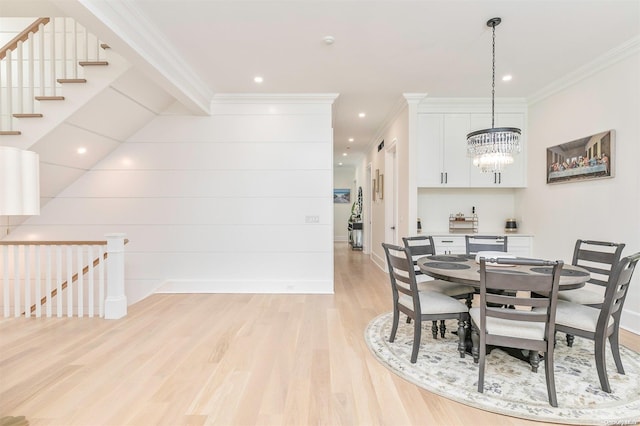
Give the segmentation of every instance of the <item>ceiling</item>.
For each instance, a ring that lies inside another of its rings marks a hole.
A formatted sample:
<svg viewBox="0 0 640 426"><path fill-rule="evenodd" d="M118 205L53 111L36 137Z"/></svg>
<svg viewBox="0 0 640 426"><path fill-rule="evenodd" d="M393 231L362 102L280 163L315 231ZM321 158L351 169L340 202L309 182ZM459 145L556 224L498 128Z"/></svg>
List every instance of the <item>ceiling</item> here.
<svg viewBox="0 0 640 426"><path fill-rule="evenodd" d="M503 23L496 28L496 97L531 97L554 82L640 34L640 1L601 0L597 1L561 0L461 1L457 0L319 1L293 0L286 1L200 0L108 0L126 3L149 26L160 32L164 40L156 40L171 50L215 93L339 93L333 112L335 166L341 161L344 167L359 165L364 155L377 140L383 125L400 107L403 93L426 93L430 97L491 97L491 29L486 26L487 19L500 16ZM508 73L514 77L511 82L502 82L501 76ZM0 15L4 13L1 7L17 1L0 0ZM22 7L44 2L22 0ZM263 76L263 84L254 83L254 76ZM332 45L324 41L326 35L335 38ZM56 0L56 5L72 0ZM360 112L366 113L366 117L358 118ZM80 0L85 4L97 0Z"/></svg>

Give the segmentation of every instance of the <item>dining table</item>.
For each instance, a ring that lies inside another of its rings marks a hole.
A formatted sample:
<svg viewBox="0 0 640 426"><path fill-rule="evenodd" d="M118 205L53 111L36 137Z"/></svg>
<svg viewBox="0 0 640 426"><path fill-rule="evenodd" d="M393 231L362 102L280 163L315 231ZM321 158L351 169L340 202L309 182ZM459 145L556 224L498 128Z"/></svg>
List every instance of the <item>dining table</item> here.
<svg viewBox="0 0 640 426"><path fill-rule="evenodd" d="M419 258L416 262L421 272L436 279L445 280L469 285L479 290L480 286L480 265L477 260L477 254L437 254ZM565 263L560 273L559 286L559 291L569 290L583 287L590 278L590 273L586 269ZM496 259L501 255L493 253L491 254L496 256L489 259L493 261L487 264L487 270L498 270L503 273L514 274L532 274L551 275L553 267L549 266L509 265L496 263ZM528 351L515 348L498 347L514 357L529 363L529 355ZM467 330L465 342L466 352L471 353L472 345L470 334L470 330ZM487 346L487 354L497 346ZM505 253L505 260L516 257Z"/></svg>
<svg viewBox="0 0 640 426"><path fill-rule="evenodd" d="M433 278L466 284L479 289L480 285L480 267L475 254L447 254L445 255L432 255L419 258L416 262L422 273ZM590 278L590 273L586 269L565 263L562 268L559 283L559 291L574 289L583 287ZM552 266L547 267L520 265L505 265L497 264L486 265L488 270L498 270L505 273L516 274L532 274L551 275Z"/></svg>

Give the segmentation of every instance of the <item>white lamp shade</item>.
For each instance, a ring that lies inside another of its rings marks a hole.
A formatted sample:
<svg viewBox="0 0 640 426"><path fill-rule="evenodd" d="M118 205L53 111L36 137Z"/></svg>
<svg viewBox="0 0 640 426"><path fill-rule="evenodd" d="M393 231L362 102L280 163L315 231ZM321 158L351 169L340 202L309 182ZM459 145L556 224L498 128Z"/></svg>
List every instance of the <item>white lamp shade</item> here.
<svg viewBox="0 0 640 426"><path fill-rule="evenodd" d="M40 215L39 165L39 157L37 153L16 148L0 146L0 215Z"/></svg>

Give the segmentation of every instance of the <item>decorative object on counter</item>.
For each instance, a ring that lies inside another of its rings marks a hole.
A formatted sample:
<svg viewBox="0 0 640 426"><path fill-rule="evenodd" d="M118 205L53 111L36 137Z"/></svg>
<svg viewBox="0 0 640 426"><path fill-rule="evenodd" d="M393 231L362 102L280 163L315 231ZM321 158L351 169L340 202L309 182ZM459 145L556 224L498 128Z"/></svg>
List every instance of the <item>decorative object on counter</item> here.
<svg viewBox="0 0 640 426"><path fill-rule="evenodd" d="M501 23L501 18L497 17L487 21L487 26L492 28L492 91L491 128L472 132L467 135L467 151L469 156L473 158L473 164L480 168L481 172L500 172L504 166L513 163L513 155L520 152L520 140L521 130L517 128L507 127L502 127L498 128L494 127L495 121L495 27Z"/></svg>
<svg viewBox="0 0 640 426"><path fill-rule="evenodd" d="M613 177L614 153L614 131L610 130L547 148L547 183L553 183L570 182Z"/></svg>
<svg viewBox="0 0 640 426"><path fill-rule="evenodd" d="M613 357L607 357L609 376L614 393L605 393L598 385L592 340L576 339L572 349L562 343L557 345L554 352L555 380L559 407L550 407L545 391L545 374L533 373L528 362L514 362L506 352L496 348L486 359L487 371L491 372L491 386L485 386L484 393L477 393L478 368L469 357L461 360L457 351L458 337L448 332L444 338L433 339L423 335L416 364L411 364L409 359L413 340L413 325L400 321L394 342L388 342L393 316L390 311L375 318L366 327L364 338L373 356L382 364L400 377L428 391L457 402L490 412L541 422L551 422L565 424L598 425L607 423L636 424L640 419L640 354L622 346L620 350L626 374L617 374ZM448 321L446 326L453 331L456 327L455 321Z"/></svg>
<svg viewBox="0 0 640 426"><path fill-rule="evenodd" d="M477 216L471 217L465 216L462 212L457 214L450 214L449 221L449 233L478 233L478 220Z"/></svg>
<svg viewBox="0 0 640 426"><path fill-rule="evenodd" d="M507 219L505 225L505 232L507 232L512 233L517 232L517 223L515 219Z"/></svg>
<svg viewBox="0 0 640 426"><path fill-rule="evenodd" d="M419 217L417 220L417 233L421 233L422 231L422 227L421 220Z"/></svg>

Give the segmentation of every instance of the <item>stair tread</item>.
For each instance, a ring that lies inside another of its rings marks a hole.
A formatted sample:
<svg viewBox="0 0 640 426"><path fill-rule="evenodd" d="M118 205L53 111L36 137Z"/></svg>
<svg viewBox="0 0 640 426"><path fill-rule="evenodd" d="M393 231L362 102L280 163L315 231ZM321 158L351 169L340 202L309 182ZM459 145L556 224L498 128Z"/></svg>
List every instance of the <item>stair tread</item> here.
<svg viewBox="0 0 640 426"><path fill-rule="evenodd" d="M57 82L60 83L85 83L88 81L85 79L57 79Z"/></svg>
<svg viewBox="0 0 640 426"><path fill-rule="evenodd" d="M19 118L39 118L43 117L43 114L39 113L17 113L12 115L14 116L12 117Z"/></svg>
<svg viewBox="0 0 640 426"><path fill-rule="evenodd" d="M108 62L106 61L80 61L78 64L81 66L103 66L108 65Z"/></svg>
<svg viewBox="0 0 640 426"><path fill-rule="evenodd" d="M21 135L21 132L19 131L0 131L0 135Z"/></svg>
<svg viewBox="0 0 640 426"><path fill-rule="evenodd" d="M36 96L35 99L40 101L53 100L63 100L65 99L64 96Z"/></svg>

